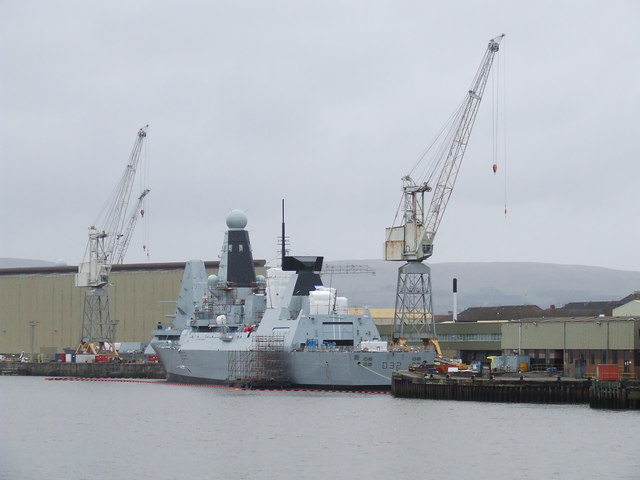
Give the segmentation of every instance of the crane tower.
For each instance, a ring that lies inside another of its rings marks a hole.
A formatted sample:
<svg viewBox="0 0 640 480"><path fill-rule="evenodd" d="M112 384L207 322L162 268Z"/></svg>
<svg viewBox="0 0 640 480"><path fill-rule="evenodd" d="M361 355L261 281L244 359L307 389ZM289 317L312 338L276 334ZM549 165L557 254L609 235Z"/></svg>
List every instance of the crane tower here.
<svg viewBox="0 0 640 480"><path fill-rule="evenodd" d="M504 34L490 40L478 70L460 108L452 118L449 130L435 156L429 176L416 181L409 174L402 177L402 201L396 218L401 217L400 224L386 229L385 260L406 262L398 271L393 337L391 342L402 344L409 340L422 342L426 345L432 342L441 354L436 337L433 315L430 268L422 262L433 254L433 242L455 184L461 163L465 152L493 62ZM428 209L425 209L425 193L432 193Z"/></svg>
<svg viewBox="0 0 640 480"><path fill-rule="evenodd" d="M85 292L81 341L76 353L94 353L108 352L118 355L114 345L115 331L115 322L111 321L109 307L109 293L104 287L108 284L112 264L122 263L133 231L142 201L150 190L144 189L131 213L127 211L135 176L148 126L148 125L138 130L134 145L122 177L107 206L100 229L94 225L89 228L88 241L86 252L75 278L76 287L89 287Z"/></svg>

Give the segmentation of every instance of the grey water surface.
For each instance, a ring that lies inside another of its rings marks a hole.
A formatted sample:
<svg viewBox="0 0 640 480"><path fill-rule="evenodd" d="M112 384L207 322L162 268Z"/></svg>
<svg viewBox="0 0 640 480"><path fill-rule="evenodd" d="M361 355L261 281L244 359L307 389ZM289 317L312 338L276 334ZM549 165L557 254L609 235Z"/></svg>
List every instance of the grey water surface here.
<svg viewBox="0 0 640 480"><path fill-rule="evenodd" d="M122 478L131 479L341 479L345 478L408 479L640 479L640 411L594 411L585 405L534 405L395 399L389 394L247 391L219 388L174 385L148 381L57 381L34 377L0 377L0 479L17 480Z"/></svg>

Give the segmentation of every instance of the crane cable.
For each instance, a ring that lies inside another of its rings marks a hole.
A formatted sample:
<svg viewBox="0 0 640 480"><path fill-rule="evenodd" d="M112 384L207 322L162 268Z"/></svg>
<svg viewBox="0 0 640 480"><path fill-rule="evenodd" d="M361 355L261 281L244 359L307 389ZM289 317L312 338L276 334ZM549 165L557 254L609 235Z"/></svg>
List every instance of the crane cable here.
<svg viewBox="0 0 640 480"><path fill-rule="evenodd" d="M467 96L466 94L462 101L439 130L434 139L418 158L406 176L420 180L412 180L418 184L424 183L430 186L435 175L440 173L443 163L447 160L448 149L456 132L451 127L452 123L457 122L464 113ZM497 74L491 72L493 97L492 104L492 139L493 147L492 158L494 175L497 171L499 152L499 137L500 105L499 90L502 89L503 97L502 103L503 143L504 196L504 214L506 219L507 208L506 152L507 148L506 137L506 89L504 85L506 81L506 68L502 68L503 78L503 86L500 85L500 56L497 56ZM395 226L404 202L400 200L392 226ZM431 153L431 158L427 163L423 160ZM435 152L431 152L437 142L438 146ZM420 166L424 167L414 176Z"/></svg>
<svg viewBox="0 0 640 480"><path fill-rule="evenodd" d="M149 260L150 257L149 244L149 221L145 218L145 214L148 212L149 204L149 196L147 195L143 200L140 213L142 217L142 244L143 250ZM149 145L149 140L147 139L144 153L142 169L142 174L140 177L141 187L141 191L147 189L149 184L149 163L148 159L150 146Z"/></svg>
<svg viewBox="0 0 640 480"><path fill-rule="evenodd" d="M411 178L417 178L419 183L425 183L431 186L433 177L441 171L443 162L446 160L448 146L452 143L452 138L456 132L451 127L453 123L457 121L463 113L466 100L466 95L463 100L444 123L432 141L419 157L407 175ZM392 225L395 226L403 206L404 198L401 198L398 206L396 212ZM414 175L419 166L424 166L417 175ZM431 154L430 160L425 163L425 158ZM432 152L437 143L437 148Z"/></svg>
<svg viewBox="0 0 640 480"><path fill-rule="evenodd" d="M493 167L492 165L494 176L497 172L498 164L498 136L499 134L498 129L500 112L499 97L498 90L499 92L499 73L495 73L500 70L499 58L495 60L497 64L495 69L491 71L492 89L492 159Z"/></svg>
<svg viewBox="0 0 640 480"><path fill-rule="evenodd" d="M497 173L499 160L500 156L502 163L502 170L504 170L504 189L503 193L504 201L504 214L506 219L507 211L507 155L506 114L506 66L500 64L500 57L497 57L496 73L492 73L492 160L493 164L492 167L494 175ZM504 64L506 64L506 51L503 44L502 55L505 59ZM500 146L500 133L502 136L502 146ZM499 77L502 72L502 78Z"/></svg>
<svg viewBox="0 0 640 480"><path fill-rule="evenodd" d="M507 212L507 143L507 112L506 103L507 99L506 90L506 48L503 52L503 58L504 58L502 71L503 75L503 146L504 175L504 214L506 220Z"/></svg>
<svg viewBox="0 0 640 480"><path fill-rule="evenodd" d="M432 141L429 145L418 158L408 175L413 177L419 166L423 166L416 178L420 179L419 183L425 183L430 184L435 174L440 172L442 163L446 159L447 149L451 142L449 141L455 133L451 127L453 123L459 119L463 112L466 101L466 95L462 101L444 123ZM423 162L430 153L437 143L437 148L428 162Z"/></svg>

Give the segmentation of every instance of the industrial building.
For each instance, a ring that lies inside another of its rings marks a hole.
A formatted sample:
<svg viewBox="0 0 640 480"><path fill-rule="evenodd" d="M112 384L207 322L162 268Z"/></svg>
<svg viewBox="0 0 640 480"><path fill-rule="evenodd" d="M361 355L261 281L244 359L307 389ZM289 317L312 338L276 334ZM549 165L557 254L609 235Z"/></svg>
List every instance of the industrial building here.
<svg viewBox="0 0 640 480"><path fill-rule="evenodd" d="M477 321L455 322L450 320L437 323L437 337L444 356L461 359L465 363L470 363L476 361L484 361L489 355L502 355L501 337L502 339L501 326L504 321L484 320ZM376 324L382 340L390 341L393 335L395 309L391 308L368 308ZM349 313L361 313L363 308L351 309ZM409 342L411 344L418 345L422 342Z"/></svg>
<svg viewBox="0 0 640 480"><path fill-rule="evenodd" d="M618 307L613 309L613 316L618 317L624 317L631 316L640 317L640 299L634 299Z"/></svg>
<svg viewBox="0 0 640 480"><path fill-rule="evenodd" d="M483 312L492 319L472 321L445 321L437 324L437 334L444 354L466 362L483 361L489 356L519 354L529 356L532 368L555 368L571 376L593 376L598 364L617 364L622 374L633 378L640 374L640 304L635 293L612 311L618 316L536 317L507 320L516 310L507 313L502 306L499 314ZM0 269L0 354L33 353L45 356L78 346L81 337L84 288L75 287L75 275L78 270L75 266ZM173 314L185 263L122 264L112 265L109 287L112 322L116 322L116 342L148 342L158 322L169 322L168 316ZM392 337L394 308L369 309L384 341ZM215 274L220 264L216 261L204 262L208 274ZM258 274L266 275L265 260L254 260ZM522 314L531 309L517 309Z"/></svg>
<svg viewBox="0 0 640 480"><path fill-rule="evenodd" d="M596 366L602 364L617 364L623 377L640 378L640 312L635 317L629 316L607 317L603 316L570 318L564 317L538 317L509 320L445 321L437 323L437 336L444 356L458 358L468 364L478 361L486 362L488 357L493 356L520 354L529 357L531 368L535 370L555 370L571 377L595 376ZM394 309L370 309L383 340L390 340L393 330ZM531 311L530 306L517 307L492 307L487 315L495 317L496 310L504 314L508 309L511 313ZM640 301L633 300L619 308L627 308L634 313ZM468 315L461 315L464 319L476 314L480 309L472 308Z"/></svg>
<svg viewBox="0 0 640 480"><path fill-rule="evenodd" d="M543 371L550 370L557 371L571 377L595 376L597 364L617 364L623 377L640 378L640 317L609 317L599 316L570 318L564 317L541 318L537 317L513 320L466 322L441 322L437 327L439 341L445 355L459 358L464 362L485 361L487 357L494 355L523 355L529 358L530 369Z"/></svg>
<svg viewBox="0 0 640 480"><path fill-rule="evenodd" d="M444 355L459 359L468 364L479 361L485 361L489 356L502 354L501 338L502 339L501 327L504 322L499 321L458 322L448 321L437 324L438 339Z"/></svg>
<svg viewBox="0 0 640 480"><path fill-rule="evenodd" d="M568 376L578 377L587 376L595 377L596 366L602 364L618 364L620 373L634 379L640 372L640 318L624 317L599 317L526 319L502 323L501 328L502 335L501 342L503 354L518 353L529 356L532 366L538 365L547 368L554 368Z"/></svg>
<svg viewBox="0 0 640 480"><path fill-rule="evenodd" d="M77 266L55 266L53 267L15 268L0 269L0 354L10 354L23 352L41 354L61 353L64 348L77 348L81 339L84 293L86 289L75 286L75 274L79 271ZM112 266L108 289L110 298L111 321L117 323L115 342L148 342L158 322L169 322L165 316L173 314L185 262L169 263L117 264ZM209 274L217 273L219 261L207 261L205 266ZM264 260L255 260L256 272L264 275L266 271Z"/></svg>

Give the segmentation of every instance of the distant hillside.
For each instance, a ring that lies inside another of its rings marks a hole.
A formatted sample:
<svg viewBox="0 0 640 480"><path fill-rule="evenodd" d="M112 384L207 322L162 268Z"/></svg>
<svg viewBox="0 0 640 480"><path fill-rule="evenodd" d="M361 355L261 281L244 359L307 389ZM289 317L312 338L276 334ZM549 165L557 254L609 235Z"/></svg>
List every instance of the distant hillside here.
<svg viewBox="0 0 640 480"><path fill-rule="evenodd" d="M640 272L625 271L596 267L533 263L451 263L431 264L434 311L438 314L444 314L452 309L452 278L458 278L458 311L472 306L535 305L545 309L553 305L560 307L570 302L618 300L640 289ZM375 276L358 274L323 276L324 283L339 288L339 294L348 297L350 306L390 307L395 306L395 294L398 268L402 262L388 262L377 260L336 261L326 263L338 265L350 264L367 265L376 271Z"/></svg>
<svg viewBox="0 0 640 480"><path fill-rule="evenodd" d="M545 310L552 305L559 307L571 302L619 300L633 292L640 290L640 272L616 270L598 267L534 263L505 263L431 263L434 310L438 314L445 314L452 309L452 278L458 278L458 311L471 307L521 305L536 305ZM351 274L322 275L325 285L338 288L339 295L349 297L349 306L365 306L381 308L394 307L398 267L403 263L375 260L327 261L328 265L367 265L376 271L375 275ZM56 262L39 260L0 258L0 268L51 266Z"/></svg>
<svg viewBox="0 0 640 480"><path fill-rule="evenodd" d="M39 260L28 259L8 258L0 258L0 268L15 268L32 267L52 266L56 263L54 262Z"/></svg>

